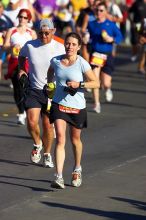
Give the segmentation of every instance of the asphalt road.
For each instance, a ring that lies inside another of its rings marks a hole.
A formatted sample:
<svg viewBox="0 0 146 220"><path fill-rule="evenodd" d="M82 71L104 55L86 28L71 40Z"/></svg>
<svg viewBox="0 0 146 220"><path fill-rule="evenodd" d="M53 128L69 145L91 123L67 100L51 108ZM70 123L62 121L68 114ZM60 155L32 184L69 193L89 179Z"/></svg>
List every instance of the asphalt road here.
<svg viewBox="0 0 146 220"><path fill-rule="evenodd" d="M114 98L112 103L106 103L103 90L101 93L101 98L102 110L101 114L97 114L92 111L93 102L90 93L86 92L88 115L88 128L82 131L82 138L84 145L84 150L82 163L83 171L83 185L79 188L75 188L71 187L70 182L73 163L73 156L70 142L67 134L66 153L66 158L64 171L64 175L66 186L65 190L51 189L50 184L54 177L54 169L43 168L41 163L38 165L33 165L30 161L30 154L32 147L32 141L27 131L26 126L17 126L16 119L17 110L14 103L12 94L13 90L9 88L9 81L0 81L0 220L43 220L47 219L62 220L106 220L110 219L115 220L146 220L146 112L146 82L145 78L137 73L137 63L130 63L130 52L128 48L122 48L116 60L116 68L113 80L113 86Z"/></svg>

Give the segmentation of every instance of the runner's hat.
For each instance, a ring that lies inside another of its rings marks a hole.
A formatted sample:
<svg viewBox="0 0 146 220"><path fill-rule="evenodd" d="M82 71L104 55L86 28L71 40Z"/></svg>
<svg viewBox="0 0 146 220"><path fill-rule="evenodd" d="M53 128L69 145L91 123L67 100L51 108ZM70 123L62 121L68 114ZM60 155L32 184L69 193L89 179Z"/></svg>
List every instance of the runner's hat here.
<svg viewBox="0 0 146 220"><path fill-rule="evenodd" d="M43 19L40 21L40 29L54 29L54 25L52 20L47 18Z"/></svg>

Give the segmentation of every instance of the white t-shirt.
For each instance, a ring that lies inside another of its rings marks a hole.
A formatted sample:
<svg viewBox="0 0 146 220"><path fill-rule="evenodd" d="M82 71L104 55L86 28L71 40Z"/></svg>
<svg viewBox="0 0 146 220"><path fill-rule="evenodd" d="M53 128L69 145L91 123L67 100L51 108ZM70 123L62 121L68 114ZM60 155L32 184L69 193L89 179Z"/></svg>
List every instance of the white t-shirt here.
<svg viewBox="0 0 146 220"><path fill-rule="evenodd" d="M54 57L65 53L65 49L63 44L53 39L52 39L50 43L43 45L41 41L38 39L27 42L22 48L20 52L20 56L26 57L28 58L29 66L29 73L30 87L35 89L39 89L42 90L44 86L47 82L47 72L50 65L50 60Z"/></svg>

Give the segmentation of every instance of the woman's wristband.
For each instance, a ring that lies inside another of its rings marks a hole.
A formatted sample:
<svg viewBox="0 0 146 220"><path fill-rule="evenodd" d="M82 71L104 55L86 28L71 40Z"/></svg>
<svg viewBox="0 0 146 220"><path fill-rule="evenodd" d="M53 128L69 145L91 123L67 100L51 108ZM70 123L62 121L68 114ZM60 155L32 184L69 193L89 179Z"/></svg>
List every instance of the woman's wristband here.
<svg viewBox="0 0 146 220"><path fill-rule="evenodd" d="M85 88L85 82L83 81L81 81L79 87L79 88L83 88L81 89Z"/></svg>

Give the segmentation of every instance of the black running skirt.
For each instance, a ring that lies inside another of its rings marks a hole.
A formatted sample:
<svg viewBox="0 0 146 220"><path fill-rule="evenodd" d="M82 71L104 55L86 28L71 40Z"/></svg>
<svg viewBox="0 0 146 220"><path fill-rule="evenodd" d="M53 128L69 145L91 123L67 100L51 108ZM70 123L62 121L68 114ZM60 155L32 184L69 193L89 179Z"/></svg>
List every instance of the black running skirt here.
<svg viewBox="0 0 146 220"><path fill-rule="evenodd" d="M59 110L59 104L52 102L52 106L51 107L49 116L50 122L51 123L55 123L53 122L57 119L61 119L65 121L75 127L79 129L86 128L87 126L87 113L86 108L80 110L80 112L78 114L70 113L63 112Z"/></svg>

